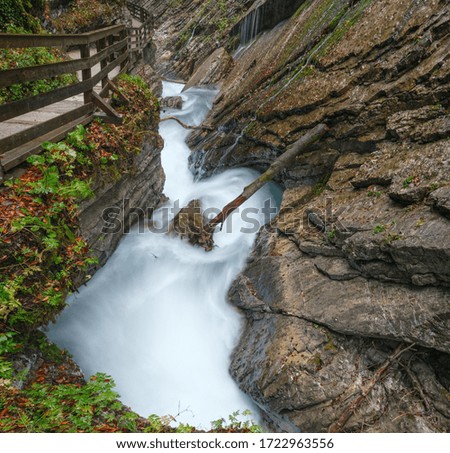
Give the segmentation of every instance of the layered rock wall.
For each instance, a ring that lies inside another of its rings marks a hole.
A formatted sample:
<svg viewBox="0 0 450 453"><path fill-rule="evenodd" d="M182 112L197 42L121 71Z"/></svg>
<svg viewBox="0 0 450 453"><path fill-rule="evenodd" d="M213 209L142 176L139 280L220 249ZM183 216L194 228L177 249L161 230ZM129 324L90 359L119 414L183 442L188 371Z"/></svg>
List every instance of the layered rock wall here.
<svg viewBox="0 0 450 453"><path fill-rule="evenodd" d="M390 432L448 431L450 424L449 384L450 320L450 175L449 59L449 7L447 1L397 0L375 1L367 0L308 0L302 3L289 20L266 32L236 58L207 121L217 132L195 132L191 137L193 171L204 176L235 166L249 166L263 171L289 145L320 122L330 125L330 134L304 154L278 180L286 188L279 217L261 231L249 264L230 290L230 300L245 312L248 321L230 368L239 385L261 406L274 430L327 431L336 424L354 400L370 386L371 390L341 429L345 431ZM201 63L212 50L192 41L194 65ZM388 361L400 343L406 351L392 361ZM176 63L168 68L184 75L186 66ZM378 379L380 367L389 363L382 379ZM232 37L221 46L233 48ZM191 11L197 11L193 1Z"/></svg>
<svg viewBox="0 0 450 453"><path fill-rule="evenodd" d="M123 235L130 230L130 227L146 214L149 218L151 213L159 204L163 197L162 193L164 185L165 177L161 164L161 152L163 144L162 139L153 133L149 132L142 145L141 152L134 157L130 170L112 182L98 186L95 190L95 197L83 203L80 207L80 226L83 237L87 240L93 255L98 258L100 267L104 264L114 251Z"/></svg>

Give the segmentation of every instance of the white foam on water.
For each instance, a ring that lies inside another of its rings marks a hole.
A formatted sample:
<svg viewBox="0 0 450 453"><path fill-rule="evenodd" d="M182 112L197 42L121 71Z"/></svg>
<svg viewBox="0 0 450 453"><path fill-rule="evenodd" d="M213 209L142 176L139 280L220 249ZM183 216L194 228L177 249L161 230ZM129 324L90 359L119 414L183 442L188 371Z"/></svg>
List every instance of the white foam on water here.
<svg viewBox="0 0 450 453"><path fill-rule="evenodd" d="M209 430L211 421L227 416L236 410L253 409L253 403L240 390L229 374L230 356L238 341L243 322L242 315L227 302L227 293L232 282L243 268L256 236L256 230L247 233L241 229L263 224L267 217L260 210L269 198L275 207L273 191L267 185L241 207L240 212L247 207L258 208L257 212L242 216L235 213L221 231L215 234L216 249L209 252L162 233L133 231L126 235L109 261L88 283L68 299L69 306L63 311L55 324L49 326L48 337L71 353L87 377L100 371L113 376L122 401L143 416L177 414L177 421ZM196 183L186 163L190 152L185 140L189 132L174 121L161 122L160 132L165 142L162 159L166 176L165 193L170 199L166 206L154 213L154 219L159 219L178 201L180 208L195 198L201 198L204 207L221 208L238 195L258 174L250 169L233 169ZM199 124L211 107L215 91L195 88L183 92L184 105L182 110L169 112L189 124ZM164 82L164 96L180 95L183 85Z"/></svg>

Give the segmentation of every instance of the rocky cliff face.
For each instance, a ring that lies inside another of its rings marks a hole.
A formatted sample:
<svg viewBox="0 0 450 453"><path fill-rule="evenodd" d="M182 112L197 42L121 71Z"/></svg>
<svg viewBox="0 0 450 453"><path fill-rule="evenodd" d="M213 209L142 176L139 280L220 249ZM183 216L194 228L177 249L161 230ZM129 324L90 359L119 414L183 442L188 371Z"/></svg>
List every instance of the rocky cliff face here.
<svg viewBox="0 0 450 453"><path fill-rule="evenodd" d="M155 33L154 40L157 46L157 53L156 58L158 71L165 76L173 76L187 80L201 63L215 50L225 45L231 47L236 46L238 38L233 36L230 40L230 34L233 27L245 14L254 2L250 0L239 1L235 0L222 0L218 2L209 0L177 0L168 2L159 0L139 0L147 5L148 9L153 12L157 29Z"/></svg>
<svg viewBox="0 0 450 453"><path fill-rule="evenodd" d="M163 197L162 193L165 180L164 172L162 168L160 155L163 145L162 139L154 133L150 133L144 138L140 154L134 157L129 171L114 181L105 185L99 186L95 189L95 197L83 203L80 207L80 225L82 234L86 239L94 255L98 258L100 266L104 265L115 249L123 236L142 215L151 213L159 204Z"/></svg>
<svg viewBox="0 0 450 453"><path fill-rule="evenodd" d="M347 431L447 431L450 426L450 335L450 146L448 33L449 7L446 1L396 0L377 1L305 0L288 20L265 32L235 59L231 72L222 81L222 89L208 120L217 132L195 132L191 137L193 170L204 176L232 166L250 166L263 171L287 146L321 121L331 126L328 136L304 155L278 181L286 188L279 217L261 231L249 265L231 288L230 301L244 311L248 321L230 369L240 386L262 407L273 429L320 432L335 429ZM191 41L187 47L195 63L166 66L186 77L214 50ZM171 18L171 24L184 23L186 11L195 16L206 2L188 2ZM218 44L230 50L237 45L232 34ZM243 2L248 11L262 2ZM351 411L350 407L361 394L366 395ZM165 52L174 44L163 39ZM194 32L200 43L201 28ZM398 355L398 348L411 348ZM235 2L226 2L234 12ZM169 28L164 24L160 36Z"/></svg>

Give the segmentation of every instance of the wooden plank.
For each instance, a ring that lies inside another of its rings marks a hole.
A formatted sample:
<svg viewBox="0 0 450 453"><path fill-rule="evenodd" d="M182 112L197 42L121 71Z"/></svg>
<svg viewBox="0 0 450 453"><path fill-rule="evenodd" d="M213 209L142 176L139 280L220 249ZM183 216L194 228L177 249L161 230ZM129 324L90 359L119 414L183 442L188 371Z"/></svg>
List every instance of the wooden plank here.
<svg viewBox="0 0 450 453"><path fill-rule="evenodd" d="M31 155L40 153L42 149L42 144L46 141L52 141L56 142L66 137L67 133L71 132L80 124L85 125L92 121L94 115L85 115L55 130L36 138L30 142L14 149L4 154L0 161L5 173L23 162Z"/></svg>
<svg viewBox="0 0 450 453"><path fill-rule="evenodd" d="M49 34L10 34L0 33L0 48L15 48L38 47L66 47L94 43L98 40L107 36L120 33L126 27L123 25L115 25L98 30L81 34L57 34L53 35Z"/></svg>
<svg viewBox="0 0 450 453"><path fill-rule="evenodd" d="M93 92L92 95L93 100L95 105L110 117L114 117L115 119L120 120L122 119L122 115L118 113L115 109L102 98L97 93Z"/></svg>
<svg viewBox="0 0 450 453"><path fill-rule="evenodd" d="M130 103L130 99L122 93L116 84L111 80L108 81L109 89L112 91L117 94L118 97L124 102L128 104Z"/></svg>
<svg viewBox="0 0 450 453"><path fill-rule="evenodd" d="M87 40L88 44L94 43L100 39L105 38L109 36L119 34L124 30L126 29L125 25L116 25L112 26L106 27L105 28L82 34L87 37Z"/></svg>
<svg viewBox="0 0 450 453"><path fill-rule="evenodd" d="M84 103L88 103L93 101L92 97L93 87L89 86L88 86L84 92ZM80 54L81 58L90 58L90 46L88 45L82 45L84 46L80 46ZM83 70L82 73L82 78L83 82L85 81L89 81L92 77L92 70L90 65L89 67Z"/></svg>
<svg viewBox="0 0 450 453"><path fill-rule="evenodd" d="M122 49L127 45L127 40L124 39L106 48L89 58L85 58L62 62L29 67L25 68L20 68L0 71L0 87L5 87L13 84L33 81L57 76L62 74L71 73L93 67L105 58Z"/></svg>
<svg viewBox="0 0 450 453"><path fill-rule="evenodd" d="M39 47L68 47L88 43L88 39L84 34L74 35L70 34L58 35L49 35L41 34L43 35L20 34L8 34L0 33L0 48L16 48Z"/></svg>
<svg viewBox="0 0 450 453"><path fill-rule="evenodd" d="M84 92L91 82L86 80L85 82L81 82L65 87L59 88L47 93L43 93L38 95L21 100L12 102L6 104L0 105L0 121L4 121L33 111L46 106L66 99Z"/></svg>
<svg viewBox="0 0 450 453"><path fill-rule="evenodd" d="M116 80L118 76L122 74L127 73L130 68L131 64L129 59L123 67L122 66L119 73L115 76L113 80Z"/></svg>
<svg viewBox="0 0 450 453"><path fill-rule="evenodd" d="M128 57L128 52L125 52L99 72L89 79L69 86L56 89L48 93L44 93L28 98L22 100L0 105L0 121L4 121L38 109L43 107L66 99L73 96L86 92L91 89L104 77L116 67L124 62Z"/></svg>
<svg viewBox="0 0 450 453"><path fill-rule="evenodd" d="M80 117L93 113L94 107L93 103L89 103L46 121L7 137L0 139L0 153L2 154L10 150L20 146L34 139L60 127Z"/></svg>

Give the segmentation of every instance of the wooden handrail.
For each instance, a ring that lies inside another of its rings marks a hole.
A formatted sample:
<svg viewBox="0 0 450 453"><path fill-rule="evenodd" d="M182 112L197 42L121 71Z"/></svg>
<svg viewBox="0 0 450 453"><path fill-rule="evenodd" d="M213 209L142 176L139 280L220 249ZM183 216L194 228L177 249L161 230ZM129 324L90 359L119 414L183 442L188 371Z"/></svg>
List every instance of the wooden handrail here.
<svg viewBox="0 0 450 453"><path fill-rule="evenodd" d="M146 9L139 5L131 1L127 1L127 6L131 13L135 15L142 23L139 27L132 27L128 28L128 32L130 39L130 51L135 52L141 52L145 47L148 43L150 39L150 31L153 27L153 15L149 13Z"/></svg>
<svg viewBox="0 0 450 453"><path fill-rule="evenodd" d="M142 22L141 26L127 28L123 25L116 25L77 35L71 34L49 35L9 34L0 33L0 48L55 47L63 48L78 47L80 51L80 58L72 60L24 68L18 68L0 71L0 88L7 87L17 84L49 78L64 74L72 74L78 71L82 72L82 80L75 84L59 88L24 99L0 105L0 121L5 121L77 95L84 93L84 104L54 118L6 137L0 139L0 182L3 178L3 174L21 163L31 154L40 152L42 140L54 140L61 138L78 124L86 124L92 120L95 107L98 107L105 112L110 120L114 122L121 121L121 117L103 98L110 90L114 90L115 85L109 81L108 75L119 66L119 73L124 72L141 57L141 53L150 40L153 20L153 16L145 9L129 0L127 5L134 16ZM93 89L100 81L103 85L99 96ZM100 71L92 75L92 68L100 63ZM97 53L90 55L92 45L96 46Z"/></svg>
<svg viewBox="0 0 450 453"><path fill-rule="evenodd" d="M103 49L91 57L61 62L28 67L24 68L17 68L9 70L0 71L0 87L6 87L13 84L33 81L83 70L96 65L107 57L127 46L127 39L124 39Z"/></svg>
<svg viewBox="0 0 450 453"><path fill-rule="evenodd" d="M17 48L40 47L65 47L81 45L86 45L94 43L99 40L108 36L120 33L126 27L123 25L114 25L97 30L80 34L59 34L55 35L47 34L10 34L0 33L0 48Z"/></svg>
<svg viewBox="0 0 450 453"><path fill-rule="evenodd" d="M38 109L57 102L64 100L82 93L86 93L90 91L110 72L129 57L127 51L110 63L104 69L92 76L82 81L75 84L55 89L49 92L40 94L20 100L7 103L0 106L0 121L4 121Z"/></svg>

